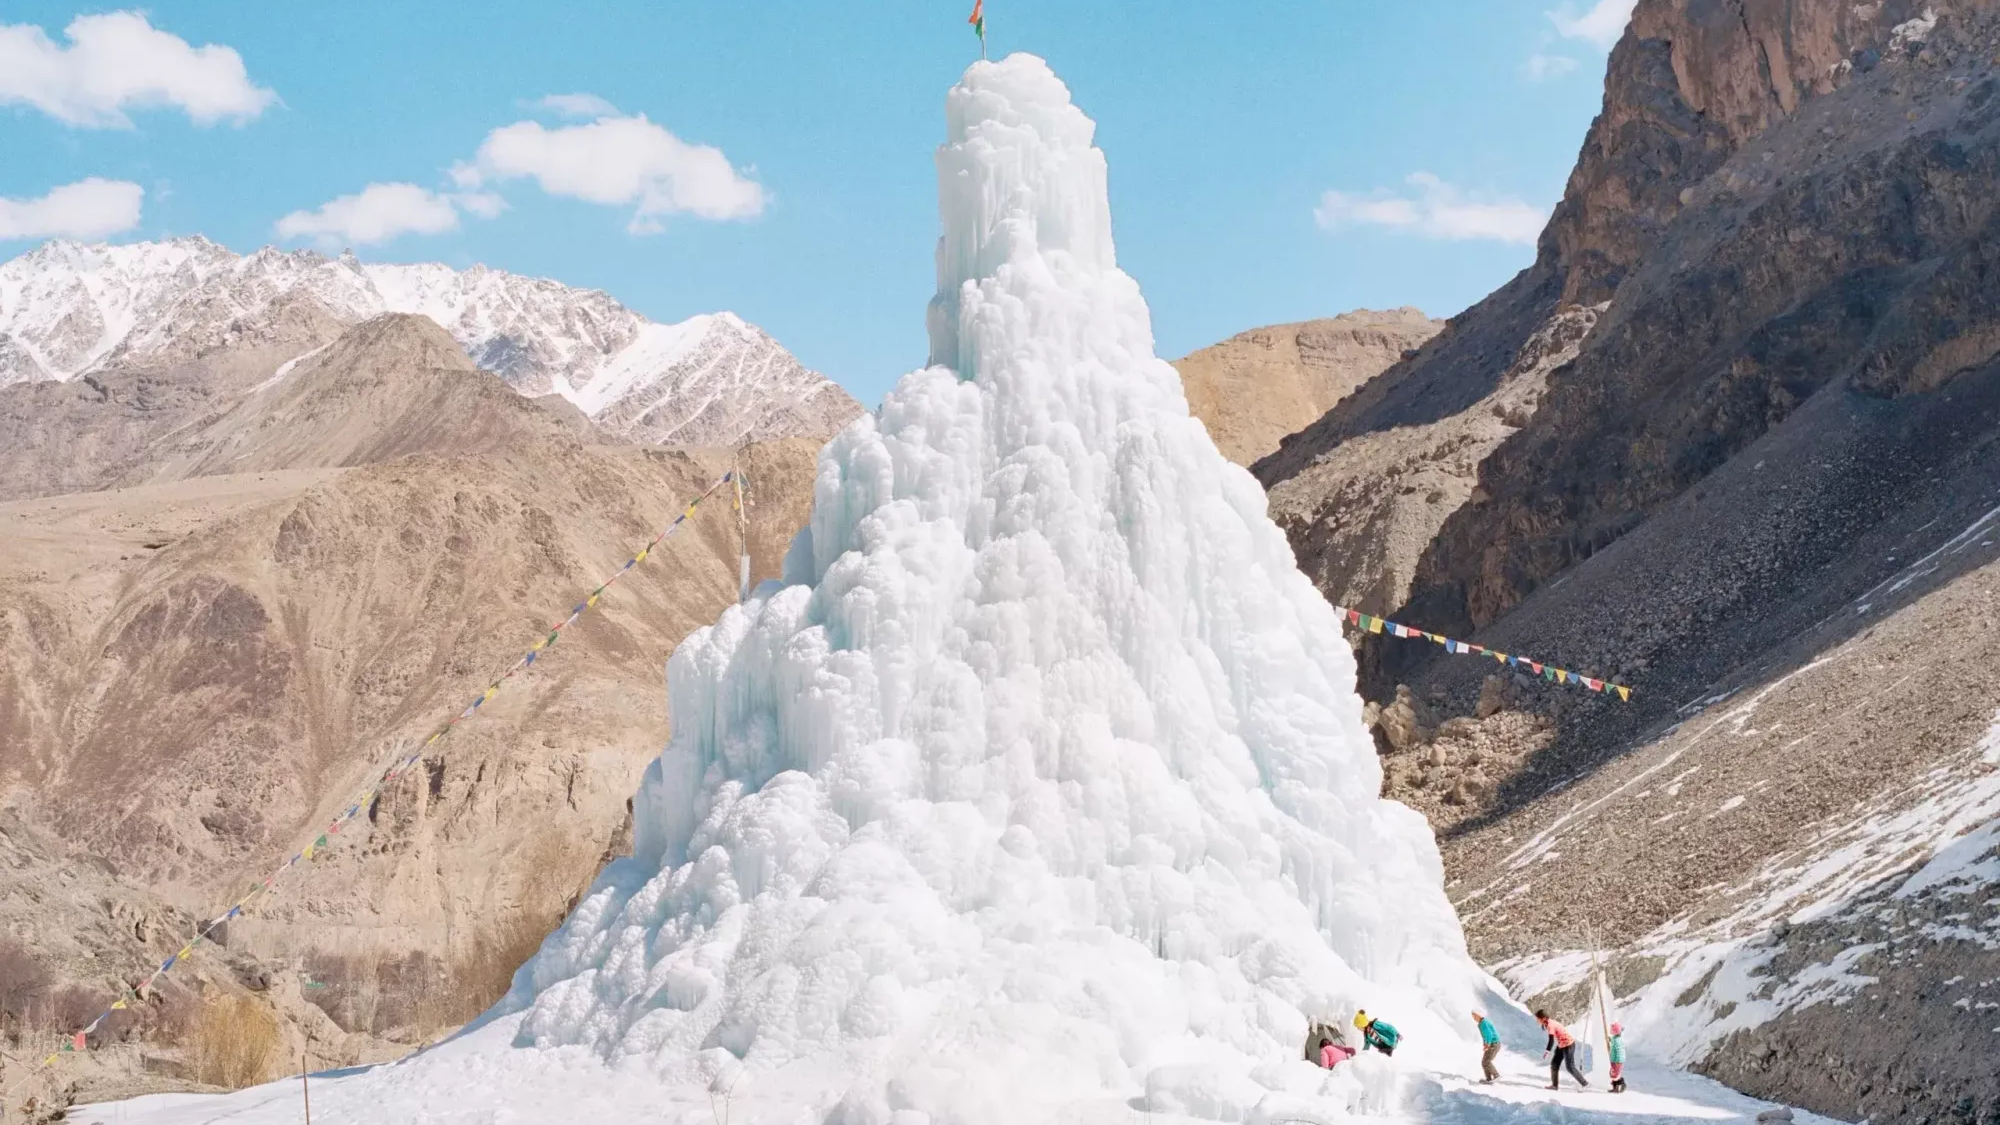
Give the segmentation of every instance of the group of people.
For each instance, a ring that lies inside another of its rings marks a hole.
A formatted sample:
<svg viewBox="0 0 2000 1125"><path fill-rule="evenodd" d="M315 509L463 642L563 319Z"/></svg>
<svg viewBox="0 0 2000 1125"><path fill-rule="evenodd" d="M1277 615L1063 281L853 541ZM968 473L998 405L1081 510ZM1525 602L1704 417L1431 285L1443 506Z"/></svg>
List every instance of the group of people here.
<svg viewBox="0 0 2000 1125"><path fill-rule="evenodd" d="M1331 1070L1369 1047L1392 1057L1401 1035L1393 1026L1358 1009L1352 1023L1360 1033L1362 1045L1359 1049L1337 1042L1325 1026L1316 1026L1318 1066ZM1534 1016L1547 1036L1543 1059L1550 1065L1550 1090L1560 1089L1560 1076L1565 1069L1582 1090L1591 1088L1576 1060L1578 1043L1574 1036L1542 1008ZM1495 1064L1501 1049L1500 1035L1485 1014L1476 1010L1471 1013L1482 1043L1481 1084L1495 1083L1501 1075ZM1618 1094L1626 1091L1624 1072L1625 1054L1620 1023L1611 1023L1608 1044L1610 1089Z"/></svg>

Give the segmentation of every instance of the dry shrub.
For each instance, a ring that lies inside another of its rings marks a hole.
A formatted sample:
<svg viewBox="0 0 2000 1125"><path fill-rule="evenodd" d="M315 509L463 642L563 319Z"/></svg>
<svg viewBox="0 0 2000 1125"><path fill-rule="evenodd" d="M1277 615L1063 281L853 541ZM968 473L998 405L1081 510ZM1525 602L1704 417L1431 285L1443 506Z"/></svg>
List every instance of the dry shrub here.
<svg viewBox="0 0 2000 1125"><path fill-rule="evenodd" d="M453 953L448 962L421 950L397 956L311 951L302 961L306 974L321 987L307 988L305 998L326 1013L341 1029L384 1036L413 1034L421 1040L458 1026L486 1011L509 990L516 970L538 951L543 938L558 924L579 886L594 873L566 837L551 829L530 840L518 859L518 907L500 916Z"/></svg>
<svg viewBox="0 0 2000 1125"><path fill-rule="evenodd" d="M33 1024L31 1014L40 1007L50 987L50 977L47 970L24 946L10 937L0 937L0 1029L13 1039Z"/></svg>
<svg viewBox="0 0 2000 1125"><path fill-rule="evenodd" d="M193 1016L184 1047L195 1079L207 1085L236 1089L264 1081L277 1054L280 1030L277 1020L265 1006L252 998L220 993L207 999Z"/></svg>
<svg viewBox="0 0 2000 1125"><path fill-rule="evenodd" d="M67 1035L82 1029L87 1023L105 1011L110 1002L102 993L82 985L73 984L62 987L49 994L42 1007L42 1021L46 1029Z"/></svg>
<svg viewBox="0 0 2000 1125"><path fill-rule="evenodd" d="M520 863L518 908L496 919L454 958L451 975L456 1008L447 1022L462 1023L485 1011L507 993L517 970L539 950L542 941L558 924L594 871L588 861L579 858L574 841L552 828L537 834L527 845Z"/></svg>
<svg viewBox="0 0 2000 1125"><path fill-rule="evenodd" d="M487 930L476 936L470 947L455 959L451 972L452 990L449 1006L437 1012L440 1027L462 1024L488 1009L507 993L517 970L537 952L543 939L551 928L540 914L521 911L497 919Z"/></svg>

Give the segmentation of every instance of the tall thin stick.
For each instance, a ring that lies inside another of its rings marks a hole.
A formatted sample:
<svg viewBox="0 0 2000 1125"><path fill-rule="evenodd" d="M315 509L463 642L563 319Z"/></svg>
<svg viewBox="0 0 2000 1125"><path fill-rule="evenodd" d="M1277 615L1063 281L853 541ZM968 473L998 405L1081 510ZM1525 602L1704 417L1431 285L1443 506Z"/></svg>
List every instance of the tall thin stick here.
<svg viewBox="0 0 2000 1125"><path fill-rule="evenodd" d="M310 1125L311 1121L309 1085L309 1055L306 1048L302 1047L301 1058L301 1076L302 1092L304 1103L305 1125Z"/></svg>
<svg viewBox="0 0 2000 1125"><path fill-rule="evenodd" d="M750 596L751 552L748 531L744 484L740 461L741 445L732 460L732 479L734 486L734 504L738 519L741 550L739 574L739 604L747 602Z"/></svg>
<svg viewBox="0 0 2000 1125"><path fill-rule="evenodd" d="M1589 942L1591 946L1592 972L1591 991L1593 1003L1599 1008L1600 1022L1606 1050L1606 1064L1608 1069L1611 1050L1611 1015L1608 985L1599 960L1598 945L1593 927L1590 933Z"/></svg>

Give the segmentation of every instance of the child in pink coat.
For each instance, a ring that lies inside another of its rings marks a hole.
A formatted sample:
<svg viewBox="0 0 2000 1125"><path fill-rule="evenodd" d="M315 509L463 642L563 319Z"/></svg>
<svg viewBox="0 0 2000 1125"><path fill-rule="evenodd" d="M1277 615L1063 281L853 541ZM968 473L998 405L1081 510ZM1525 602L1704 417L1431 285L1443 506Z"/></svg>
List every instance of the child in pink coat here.
<svg viewBox="0 0 2000 1125"><path fill-rule="evenodd" d="M1357 1053L1355 1049L1333 1043L1331 1039L1322 1037L1319 1044L1320 1056L1320 1065L1325 1069L1332 1070L1340 1063L1351 1058Z"/></svg>

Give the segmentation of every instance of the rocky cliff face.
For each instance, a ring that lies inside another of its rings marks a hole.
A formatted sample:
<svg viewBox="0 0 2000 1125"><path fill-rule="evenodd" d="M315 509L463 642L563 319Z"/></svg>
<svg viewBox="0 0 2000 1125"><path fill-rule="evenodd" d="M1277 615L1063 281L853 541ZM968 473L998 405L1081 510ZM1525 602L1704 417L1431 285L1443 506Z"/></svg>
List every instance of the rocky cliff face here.
<svg viewBox="0 0 2000 1125"><path fill-rule="evenodd" d="M1991 185L2000 169L2000 14L1993 3L1642 0L1610 62L1605 103L1532 267L1258 464L1308 569L1329 592L1374 598L1395 619L1634 685L1631 705L1493 673L1493 665L1382 637L1363 646L1365 688L1381 707L1391 782L1437 822L1473 945L1526 990L1569 1003L1582 934L1615 948L1615 985L1649 1048L1745 1086L1844 1117L1913 1122L1987 1113L2000 1088L1966 1037L2000 973L1998 921L1951 878L1916 879L1935 865L1982 872L1994 862L1991 736L2000 690L1967 661L1990 644L2000 560L2000 330L2000 219ZM1502 432L1471 452L1473 480L1415 553L1405 597L1358 559L1347 531L1394 510L1362 465L1370 449L1449 429L1475 432L1554 326L1589 309L1593 322ZM1879 1044L1879 1017L1900 1021L1895 1047Z"/></svg>

